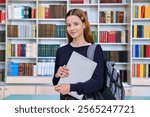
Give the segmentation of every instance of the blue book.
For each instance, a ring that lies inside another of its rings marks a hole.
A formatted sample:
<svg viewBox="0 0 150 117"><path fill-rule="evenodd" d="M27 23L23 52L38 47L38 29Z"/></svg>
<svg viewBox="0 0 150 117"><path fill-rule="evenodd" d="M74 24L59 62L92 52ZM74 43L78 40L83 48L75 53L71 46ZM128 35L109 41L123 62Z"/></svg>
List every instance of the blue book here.
<svg viewBox="0 0 150 117"><path fill-rule="evenodd" d="M10 76L18 76L18 63L11 62L10 65Z"/></svg>
<svg viewBox="0 0 150 117"><path fill-rule="evenodd" d="M138 47L141 45L135 45L135 57L139 57L140 48Z"/></svg>

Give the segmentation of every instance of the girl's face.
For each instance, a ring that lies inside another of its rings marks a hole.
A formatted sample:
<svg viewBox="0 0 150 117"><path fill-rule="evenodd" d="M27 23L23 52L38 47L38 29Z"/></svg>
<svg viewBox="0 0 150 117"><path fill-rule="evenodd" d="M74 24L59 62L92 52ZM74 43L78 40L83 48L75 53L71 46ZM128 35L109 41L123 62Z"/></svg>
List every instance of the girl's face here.
<svg viewBox="0 0 150 117"><path fill-rule="evenodd" d="M78 16L72 15L73 16L68 16L66 20L66 25L68 34L74 39L81 38L85 37L83 35L83 31L84 25L81 20Z"/></svg>

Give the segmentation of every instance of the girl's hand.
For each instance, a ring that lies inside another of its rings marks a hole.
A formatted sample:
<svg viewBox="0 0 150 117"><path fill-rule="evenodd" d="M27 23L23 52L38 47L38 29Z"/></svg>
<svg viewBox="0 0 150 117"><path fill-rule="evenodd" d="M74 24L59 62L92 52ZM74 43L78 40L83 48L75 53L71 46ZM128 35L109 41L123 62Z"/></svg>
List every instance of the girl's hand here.
<svg viewBox="0 0 150 117"><path fill-rule="evenodd" d="M56 91L64 95L69 93L70 91L70 84L58 84L60 85L56 85L55 88Z"/></svg>
<svg viewBox="0 0 150 117"><path fill-rule="evenodd" d="M55 77L59 78L63 78L68 77L69 73L69 70L66 66L65 64L64 66L60 66L58 69L57 74L56 72Z"/></svg>

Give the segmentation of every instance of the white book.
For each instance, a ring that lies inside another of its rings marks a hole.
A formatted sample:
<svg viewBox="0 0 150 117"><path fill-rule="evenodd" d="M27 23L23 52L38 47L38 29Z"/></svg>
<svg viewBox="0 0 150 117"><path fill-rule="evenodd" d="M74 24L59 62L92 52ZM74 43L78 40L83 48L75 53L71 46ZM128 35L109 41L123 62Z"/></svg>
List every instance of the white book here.
<svg viewBox="0 0 150 117"><path fill-rule="evenodd" d="M67 64L67 68L69 68L69 76L65 78L61 78L59 82L59 84L67 83L68 84L74 84L80 82L85 82L89 80L89 78L90 80L94 72L97 65L97 63L80 54L74 51L73 52ZM82 99L83 95L78 95L77 92L71 91L73 92L68 93L72 96L78 99Z"/></svg>

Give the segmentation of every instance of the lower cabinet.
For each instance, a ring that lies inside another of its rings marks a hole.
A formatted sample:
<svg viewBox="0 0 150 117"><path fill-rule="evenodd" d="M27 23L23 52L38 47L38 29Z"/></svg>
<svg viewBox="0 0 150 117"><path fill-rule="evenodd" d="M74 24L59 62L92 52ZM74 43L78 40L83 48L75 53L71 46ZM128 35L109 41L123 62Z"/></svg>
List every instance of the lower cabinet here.
<svg viewBox="0 0 150 117"><path fill-rule="evenodd" d="M24 94L39 95L59 95L59 93L54 90L54 86L52 85L7 85L7 84L3 86L0 86L0 99L2 99L12 94ZM145 87L143 86L133 86L131 87L125 87L125 95L128 96L150 96L150 87L146 86Z"/></svg>
<svg viewBox="0 0 150 117"><path fill-rule="evenodd" d="M59 93L54 90L54 86L50 85L11 85L7 84L3 86L0 86L0 99L2 99L10 95L15 94L24 94L39 95L59 95Z"/></svg>
<svg viewBox="0 0 150 117"><path fill-rule="evenodd" d="M40 95L59 95L59 93L54 90L54 86L50 85L44 85L42 86L36 86L36 94L38 95L42 94Z"/></svg>
<svg viewBox="0 0 150 117"><path fill-rule="evenodd" d="M4 97L6 97L12 94L35 94L35 86L21 85L8 85L4 86Z"/></svg>
<svg viewBox="0 0 150 117"><path fill-rule="evenodd" d="M150 96L150 86L132 86L132 96Z"/></svg>
<svg viewBox="0 0 150 117"><path fill-rule="evenodd" d="M0 100L4 98L4 86L0 86Z"/></svg>
<svg viewBox="0 0 150 117"><path fill-rule="evenodd" d="M132 88L130 87L125 87L125 96L132 96Z"/></svg>

